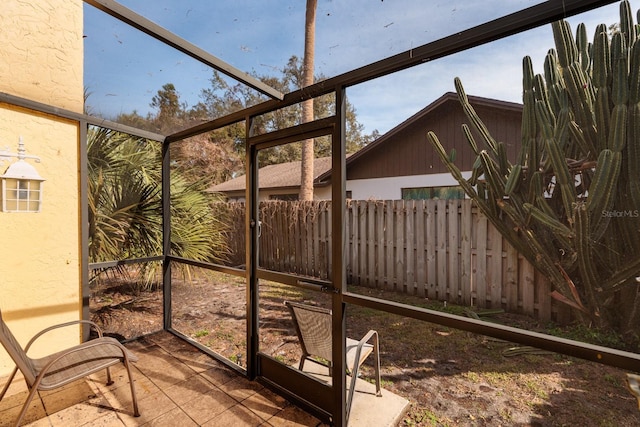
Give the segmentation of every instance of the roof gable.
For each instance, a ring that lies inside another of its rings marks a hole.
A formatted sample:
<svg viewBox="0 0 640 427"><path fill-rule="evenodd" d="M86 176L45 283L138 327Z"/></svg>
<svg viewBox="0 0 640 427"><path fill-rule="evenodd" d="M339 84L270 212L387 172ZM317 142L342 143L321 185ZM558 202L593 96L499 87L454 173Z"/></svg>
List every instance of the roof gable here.
<svg viewBox="0 0 640 427"><path fill-rule="evenodd" d="M448 126L447 132L442 132L450 145L456 140L456 151L459 155L469 151L466 141L462 141L461 123L468 121L464 115L457 93L448 92L348 158L346 163L347 169L347 179L363 178L361 169L367 168L373 175L374 163L385 163L378 165L378 169L386 169L392 176L418 174L414 171L419 168L422 173L438 173L440 167L444 168L439 159L433 161L433 149L426 140L427 131ZM484 119L484 113L490 112L501 117L492 119L493 123L500 123L508 130L496 129L496 133L503 135L500 139L507 139L512 152L515 152L515 144L519 142L522 108L521 104L474 96L468 96L469 101ZM317 178L319 182L330 182L331 169ZM409 158L414 164L420 161L423 165L409 167L403 164ZM421 144L420 151L416 151L414 147L407 144ZM470 155L462 159L465 164L470 161ZM451 129L453 121L456 129ZM397 169L397 174L390 169ZM441 132L435 131L440 137ZM430 164L424 164L428 160ZM447 144L443 143L447 149Z"/></svg>

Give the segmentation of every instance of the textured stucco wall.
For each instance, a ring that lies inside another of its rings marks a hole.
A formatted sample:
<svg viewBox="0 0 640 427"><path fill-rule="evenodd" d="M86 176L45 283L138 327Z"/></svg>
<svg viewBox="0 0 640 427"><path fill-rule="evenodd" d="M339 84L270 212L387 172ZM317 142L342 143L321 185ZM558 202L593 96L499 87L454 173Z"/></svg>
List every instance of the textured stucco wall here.
<svg viewBox="0 0 640 427"><path fill-rule="evenodd" d="M16 153L21 135L27 152L42 158L40 163L28 160L45 180L43 187L43 203L40 213L0 213L0 305L5 319L23 346L29 337L49 324L80 319L82 300L81 289L79 171L79 123L0 103L0 147ZM69 110L83 112L82 22L82 0L4 0L0 17L0 91ZM34 355L79 343L80 328L67 329L67 336L53 335L34 348ZM7 374L13 366L4 351L0 349L0 375ZM17 159L0 160L0 174L4 173L9 164Z"/></svg>
<svg viewBox="0 0 640 427"><path fill-rule="evenodd" d="M9 93L77 112L83 112L83 39L82 0L3 0L0 18L0 91ZM0 144L5 145L0 139Z"/></svg>

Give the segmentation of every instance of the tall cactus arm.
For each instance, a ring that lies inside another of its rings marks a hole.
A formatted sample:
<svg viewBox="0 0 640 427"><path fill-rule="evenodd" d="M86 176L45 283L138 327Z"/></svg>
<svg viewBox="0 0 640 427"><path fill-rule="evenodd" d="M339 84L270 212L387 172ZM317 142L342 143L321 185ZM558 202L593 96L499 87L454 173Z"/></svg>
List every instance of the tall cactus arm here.
<svg viewBox="0 0 640 427"><path fill-rule="evenodd" d="M633 20L633 15L631 9L630 3L626 0L625 0L620 3L620 31L623 35L625 39L626 46L632 46L635 42L637 38L637 34Z"/></svg>
<svg viewBox="0 0 640 427"><path fill-rule="evenodd" d="M628 177L628 181L629 185L631 206L633 210L640 211L640 102L630 106L628 113L628 140L626 150Z"/></svg>
<svg viewBox="0 0 640 427"><path fill-rule="evenodd" d="M466 94L459 78L455 77L454 82L459 99L467 118L471 121L474 128L478 131L487 147L496 155L497 149L497 144L482 121L469 102Z"/></svg>
<svg viewBox="0 0 640 427"><path fill-rule="evenodd" d="M477 198L477 193L473 186L463 177L461 171L450 160L446 151L440 142L437 136L433 131L429 131L427 134L428 139L441 159L443 163L449 170L452 175L460 185L465 193L472 198Z"/></svg>
<svg viewBox="0 0 640 427"><path fill-rule="evenodd" d="M466 124L463 124L462 127L463 134L468 142L473 151L476 156L479 155L480 150L479 150L476 142L469 128Z"/></svg>
<svg viewBox="0 0 640 427"><path fill-rule="evenodd" d="M636 42L631 49L630 54L629 95L629 106L628 110L626 155L629 187L630 191L631 207L634 210L640 210L640 42Z"/></svg>
<svg viewBox="0 0 640 427"><path fill-rule="evenodd" d="M529 203L525 203L523 206L526 212L539 223L558 235L566 239L570 239L574 237L574 233L571 229L561 222L555 216L541 210ZM571 243L567 243L565 247L571 247Z"/></svg>
<svg viewBox="0 0 640 427"><path fill-rule="evenodd" d="M577 60L577 48L570 30L569 24L565 21L557 21L552 24L552 27L559 61L562 71L562 75L573 109L576 122L582 128L585 133L585 137L595 143L596 137L596 130L593 115L593 92L589 84L587 76Z"/></svg>
<svg viewBox="0 0 640 427"><path fill-rule="evenodd" d="M576 61L578 54L576 45L570 30L568 22L563 20L552 23L552 30L556 46L559 63L562 68L567 68L568 66Z"/></svg>
<svg viewBox="0 0 640 427"><path fill-rule="evenodd" d="M518 158L518 164L524 167L527 166L532 172L538 169L539 165L540 157L538 153L536 137L537 133L536 115L535 111L534 78L533 68L530 56L526 56L523 60L523 105L521 139L522 146Z"/></svg>
<svg viewBox="0 0 640 427"><path fill-rule="evenodd" d="M542 135L547 153L551 162L556 180L556 185L560 188L565 214L569 223L573 221L573 216L572 212L576 197L574 182L573 176L569 170L564 153L558 142L553 136L553 130L549 121L546 108L540 103L536 103L537 108L536 111L538 119L541 124Z"/></svg>
<svg viewBox="0 0 640 427"><path fill-rule="evenodd" d="M555 111L559 110L561 106L560 95L564 90L564 85L559 70L557 55L555 49L550 49L547 54L544 61L544 78L546 89L549 94L549 101L552 108Z"/></svg>
<svg viewBox="0 0 640 427"><path fill-rule="evenodd" d="M505 194L505 181L503 176L498 169L498 166L495 161L491 158L486 150L482 150L479 156L485 172L485 179L491 192L496 199L502 198Z"/></svg>
<svg viewBox="0 0 640 427"><path fill-rule="evenodd" d="M578 52L578 58L584 72L587 73L590 71L590 63L589 44L587 36L586 27L583 23L580 23L577 28L576 33L576 45Z"/></svg>
<svg viewBox="0 0 640 427"><path fill-rule="evenodd" d="M587 296L588 302L590 307L594 308L599 306L596 294L596 290L600 285L600 281L592 262L592 252L594 249L592 244L589 223L589 216L584 204L576 206L575 219L576 217L576 239L578 259L578 264L582 281L583 287Z"/></svg>
<svg viewBox="0 0 640 427"><path fill-rule="evenodd" d="M609 85L611 77L611 62L607 29L605 25L603 23L597 27L594 37L593 50L593 62L592 83L596 91L595 106L594 105L595 121L598 132L597 137L597 145L599 151L607 147L607 138L609 126L610 110L610 100ZM595 152L590 153L595 158Z"/></svg>
<svg viewBox="0 0 640 427"><path fill-rule="evenodd" d="M598 240L602 237L611 218L607 213L610 211L613 203L615 192L622 161L622 157L620 152L615 152L607 149L602 151L598 159L596 170L592 183L589 189L589 194L587 198L586 208L589 214L592 227L591 239Z"/></svg>

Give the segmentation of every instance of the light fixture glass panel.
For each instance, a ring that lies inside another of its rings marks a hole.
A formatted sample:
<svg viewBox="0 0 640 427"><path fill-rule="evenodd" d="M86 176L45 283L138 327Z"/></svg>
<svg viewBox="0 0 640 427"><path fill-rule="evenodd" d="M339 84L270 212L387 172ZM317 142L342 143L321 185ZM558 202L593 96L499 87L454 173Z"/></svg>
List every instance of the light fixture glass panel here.
<svg viewBox="0 0 640 427"><path fill-rule="evenodd" d="M3 181L3 212L39 212L41 199L41 182L37 181L23 180L19 179L5 178Z"/></svg>

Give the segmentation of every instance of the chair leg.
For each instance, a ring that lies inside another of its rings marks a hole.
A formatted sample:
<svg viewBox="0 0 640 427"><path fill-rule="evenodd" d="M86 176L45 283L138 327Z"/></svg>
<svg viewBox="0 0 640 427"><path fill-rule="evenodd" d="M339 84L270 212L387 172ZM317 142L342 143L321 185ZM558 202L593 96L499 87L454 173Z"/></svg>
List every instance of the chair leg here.
<svg viewBox="0 0 640 427"><path fill-rule="evenodd" d="M13 371L9 377L8 377L7 381L2 390L0 393L0 401L2 400L8 390L8 389L14 378L19 368L15 367Z"/></svg>
<svg viewBox="0 0 640 427"><path fill-rule="evenodd" d="M37 386L31 386L29 394L26 400L16 421L15 426L18 427L26 413L31 401L33 400L33 398L37 392Z"/></svg>
<svg viewBox="0 0 640 427"><path fill-rule="evenodd" d="M107 378L106 385L109 386L113 384L115 382L112 379L109 366L108 368L107 366L106 370Z"/></svg>
<svg viewBox="0 0 640 427"><path fill-rule="evenodd" d="M377 334L374 340L374 359L375 367L376 389L376 395L381 398L381 386L380 367L379 346L378 341Z"/></svg>
<svg viewBox="0 0 640 427"><path fill-rule="evenodd" d="M356 361L355 367L351 372L350 389L347 397L346 410L346 421L348 425L349 417L353 399L355 392L356 383L359 370L359 366Z"/></svg>
<svg viewBox="0 0 640 427"><path fill-rule="evenodd" d="M140 416L135 389L134 381L129 363L126 359L124 362L123 362L125 366L127 371L130 384L130 386L132 398L133 409L134 413L134 417L138 417Z"/></svg>

